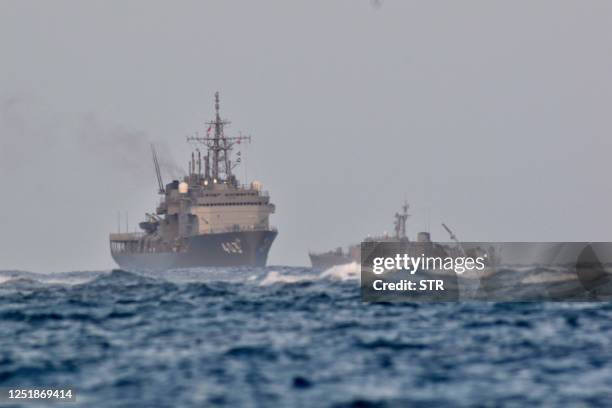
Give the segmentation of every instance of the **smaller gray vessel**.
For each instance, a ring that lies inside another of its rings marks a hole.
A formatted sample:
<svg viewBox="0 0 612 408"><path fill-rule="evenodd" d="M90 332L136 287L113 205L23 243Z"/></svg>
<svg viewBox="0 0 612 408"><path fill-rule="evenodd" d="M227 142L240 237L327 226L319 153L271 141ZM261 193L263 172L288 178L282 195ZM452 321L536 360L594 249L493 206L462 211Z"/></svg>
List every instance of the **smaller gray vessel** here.
<svg viewBox="0 0 612 408"><path fill-rule="evenodd" d="M409 216L408 211L409 205L405 202L401 212L394 215L394 235L391 236L387 235L365 238L362 242L386 242L397 243L401 249L412 246L418 243L422 244L431 243L429 232L418 232L416 243L412 243L408 238L406 234L406 223ZM313 268L326 269L335 266L353 263L353 262L360 263L360 244L353 244L345 251L340 247L334 250L319 253L311 252L308 254Z"/></svg>

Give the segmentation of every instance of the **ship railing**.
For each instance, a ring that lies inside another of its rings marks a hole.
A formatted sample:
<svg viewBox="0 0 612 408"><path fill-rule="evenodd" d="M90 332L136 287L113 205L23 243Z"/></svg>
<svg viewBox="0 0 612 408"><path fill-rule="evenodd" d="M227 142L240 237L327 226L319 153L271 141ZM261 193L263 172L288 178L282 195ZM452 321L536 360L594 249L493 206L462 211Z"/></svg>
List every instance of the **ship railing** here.
<svg viewBox="0 0 612 408"><path fill-rule="evenodd" d="M206 233L217 233L234 232L257 231L272 231L277 232L277 228L272 226L259 226L255 225L247 226L242 226L236 225L231 227L219 228L210 228Z"/></svg>
<svg viewBox="0 0 612 408"><path fill-rule="evenodd" d="M144 232L130 232L128 233L111 233L110 236L110 240L113 241L119 241L124 242L133 241L137 241L146 235L145 234Z"/></svg>
<svg viewBox="0 0 612 408"><path fill-rule="evenodd" d="M238 183L237 188L242 189L249 190L253 190L253 186L249 184L239 184ZM269 191L265 190L259 190L258 192L260 196L269 197Z"/></svg>
<svg viewBox="0 0 612 408"><path fill-rule="evenodd" d="M159 196L157 203L157 207L164 207L167 205L165 196L161 196L160 198ZM265 190L260 190L262 191L258 191L260 197L270 197L269 191ZM239 185L238 188L242 188L245 189L250 190L253 188L249 185L242 184L244 185ZM188 198L188 196L186 196L182 198Z"/></svg>

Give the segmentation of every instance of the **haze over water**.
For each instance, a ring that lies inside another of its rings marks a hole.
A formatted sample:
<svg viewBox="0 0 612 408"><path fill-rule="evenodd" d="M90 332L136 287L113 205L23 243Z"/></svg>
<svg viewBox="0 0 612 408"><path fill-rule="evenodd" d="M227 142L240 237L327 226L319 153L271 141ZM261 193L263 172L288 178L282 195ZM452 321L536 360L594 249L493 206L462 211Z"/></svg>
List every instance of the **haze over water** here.
<svg viewBox="0 0 612 408"><path fill-rule="evenodd" d="M251 135L254 143L243 150L246 167L236 171L242 180L260 180L278 208L271 222L280 229L270 255L271 264L307 265L307 250L326 250L392 231L392 215L406 198L410 202L409 236L430 227L434 240L448 239L439 223L446 222L462 241L609 241L611 228L609 179L612 124L608 107L612 105L611 56L612 3L603 1L492 2L485 0L427 2L388 0L374 8L369 0L220 2L185 1L178 5L145 1L84 3L77 1L32 2L8 0L0 5L0 48L3 52L0 79L0 183L7 191L0 210L0 268L45 271L112 269L107 233L117 230L117 211L128 212L131 230L157 203L155 175L149 154L149 140L157 143L166 182L180 174L190 156L185 136L206 130L204 122L213 116L213 93L220 90L222 115L233 121L228 133Z"/></svg>

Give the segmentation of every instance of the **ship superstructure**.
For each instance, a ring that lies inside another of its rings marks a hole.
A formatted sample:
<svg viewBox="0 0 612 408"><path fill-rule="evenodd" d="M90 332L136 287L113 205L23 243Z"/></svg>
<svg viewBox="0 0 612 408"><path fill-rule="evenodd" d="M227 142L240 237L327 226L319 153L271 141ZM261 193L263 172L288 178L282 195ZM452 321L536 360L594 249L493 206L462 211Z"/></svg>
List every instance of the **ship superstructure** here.
<svg viewBox="0 0 612 408"><path fill-rule="evenodd" d="M403 249L408 248L419 250L423 248L427 248L432 245L429 232L419 232L414 242L410 241L406 233L406 223L410 215L408 213L408 204L404 203L402 207L402 211L394 214L394 235L384 234L381 236L363 238L363 242L376 242L397 243L398 247ZM340 247L335 250L319 253L310 252L309 257L311 261L311 265L316 268L320 268L324 269L339 265L347 264L355 262L360 263L360 244L349 245L347 252Z"/></svg>
<svg viewBox="0 0 612 408"><path fill-rule="evenodd" d="M137 233L118 233L110 235L111 255L122 268L137 269L162 269L207 266L262 266L266 264L268 252L277 234L277 230L270 226L269 217L275 210L268 193L262 190L262 183L254 181L248 185L241 185L233 170L240 164L241 158L239 151L233 158L232 152L236 145L250 142L250 137L240 136L229 137L225 133L225 128L230 122L221 118L220 113L219 92L215 96L215 118L205 124L209 127L204 137L198 136L187 138L198 145L191 154L188 173L181 181L175 180L168 184L163 184L157 153L152 146L153 158L161 200L154 214L147 214L145 220L138 225L144 231Z"/></svg>

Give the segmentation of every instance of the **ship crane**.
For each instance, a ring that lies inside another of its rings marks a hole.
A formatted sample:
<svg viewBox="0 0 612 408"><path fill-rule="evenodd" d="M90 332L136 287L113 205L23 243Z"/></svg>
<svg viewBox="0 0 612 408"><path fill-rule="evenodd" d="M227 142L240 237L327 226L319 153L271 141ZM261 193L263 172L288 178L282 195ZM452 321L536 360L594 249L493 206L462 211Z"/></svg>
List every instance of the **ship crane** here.
<svg viewBox="0 0 612 408"><path fill-rule="evenodd" d="M450 237L451 240L457 243L459 243L459 242L456 236L450 228L444 223L442 223L443 228L449 233Z"/></svg>
<svg viewBox="0 0 612 408"><path fill-rule="evenodd" d="M444 223L441 223L442 227L447 231L450 236L450 239L457 244L462 254L465 255L465 251L462 245L459 241L456 236L450 228Z"/></svg>
<svg viewBox="0 0 612 408"><path fill-rule="evenodd" d="M161 174L160 167L157 155L156 150L153 144L151 144L151 147L154 165L157 179L159 188L159 194L165 194L165 190Z"/></svg>

